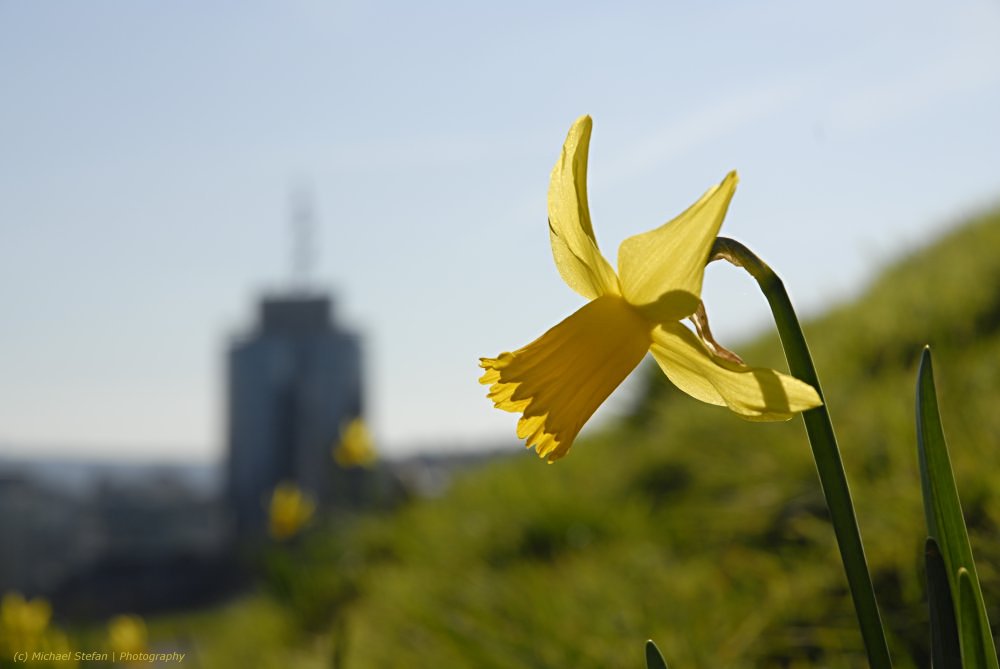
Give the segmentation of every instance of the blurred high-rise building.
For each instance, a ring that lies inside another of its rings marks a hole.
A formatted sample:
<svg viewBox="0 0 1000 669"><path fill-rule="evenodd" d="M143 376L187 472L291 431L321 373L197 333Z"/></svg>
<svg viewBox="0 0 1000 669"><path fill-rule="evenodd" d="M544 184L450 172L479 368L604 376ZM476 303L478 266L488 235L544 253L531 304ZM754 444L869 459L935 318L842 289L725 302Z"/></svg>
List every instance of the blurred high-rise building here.
<svg viewBox="0 0 1000 669"><path fill-rule="evenodd" d="M260 304L258 323L250 334L236 338L228 354L228 494L238 536L245 537L261 533L266 526L266 501L277 484L289 480L322 503L339 498L338 475L331 456L343 426L362 412L362 374L360 338L336 322L329 297L295 293L285 296L264 298Z"/></svg>

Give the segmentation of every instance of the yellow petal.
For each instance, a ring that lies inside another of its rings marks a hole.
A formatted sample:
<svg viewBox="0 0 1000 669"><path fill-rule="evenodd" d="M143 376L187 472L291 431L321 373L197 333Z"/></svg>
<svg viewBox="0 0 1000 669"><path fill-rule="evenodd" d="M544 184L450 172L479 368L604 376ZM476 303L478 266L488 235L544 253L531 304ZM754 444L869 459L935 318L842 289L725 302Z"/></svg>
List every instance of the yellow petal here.
<svg viewBox="0 0 1000 669"><path fill-rule="evenodd" d="M569 131L561 155L552 172L548 197L550 239L555 262L561 276L570 287L587 299L595 299L603 295L619 295L620 291L614 270L600 252L594 234L590 217L586 183L589 145L592 123L590 116L583 116L576 121Z"/></svg>
<svg viewBox="0 0 1000 669"><path fill-rule="evenodd" d="M491 386L488 395L497 408L524 414L518 423L517 435L551 462L565 455L581 428L600 405L640 362L650 345L650 325L620 297L606 296L592 301L527 346L512 353L503 353L496 359L482 358L479 365L486 370L480 382Z"/></svg>
<svg viewBox="0 0 1000 669"><path fill-rule="evenodd" d="M619 248L618 265L622 295L652 322L665 323L681 320L694 312L700 298L704 271L710 250L723 221L738 180L736 173L732 171L720 184L710 189L694 204L673 220L651 231L625 239Z"/></svg>
<svg viewBox="0 0 1000 669"><path fill-rule="evenodd" d="M691 396L708 403L727 407L745 419L767 421L788 420L795 413L822 405L817 392L811 385L771 369L747 367L712 355L695 334L679 323L661 324L654 331L651 352L669 379L679 388Z"/></svg>

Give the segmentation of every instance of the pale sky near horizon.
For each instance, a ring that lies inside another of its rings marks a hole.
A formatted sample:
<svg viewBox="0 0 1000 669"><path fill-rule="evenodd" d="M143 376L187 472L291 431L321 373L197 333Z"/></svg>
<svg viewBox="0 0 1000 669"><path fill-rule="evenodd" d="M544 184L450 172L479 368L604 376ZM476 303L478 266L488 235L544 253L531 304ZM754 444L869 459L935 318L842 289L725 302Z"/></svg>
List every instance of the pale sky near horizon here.
<svg viewBox="0 0 1000 669"><path fill-rule="evenodd" d="M813 313L860 290L884 262L1000 198L1000 2L806 2L544 3L194 2L0 2L0 453L210 460L223 453L223 355L229 339L252 325L257 296L289 283L289 190L309 183L318 219L315 284L334 293L339 320L364 334L370 420L384 451L398 455L419 447L513 443L515 416L492 409L478 378L477 359L526 344L584 303L560 279L551 259L546 222L547 179L571 122L585 112L595 118L590 164L590 201L598 242L613 264L621 240L671 219L734 167L742 178L722 233L746 241L782 274L802 312ZM767 308L748 279L713 266L706 280L705 299L717 334L727 344L749 337L767 324Z"/></svg>

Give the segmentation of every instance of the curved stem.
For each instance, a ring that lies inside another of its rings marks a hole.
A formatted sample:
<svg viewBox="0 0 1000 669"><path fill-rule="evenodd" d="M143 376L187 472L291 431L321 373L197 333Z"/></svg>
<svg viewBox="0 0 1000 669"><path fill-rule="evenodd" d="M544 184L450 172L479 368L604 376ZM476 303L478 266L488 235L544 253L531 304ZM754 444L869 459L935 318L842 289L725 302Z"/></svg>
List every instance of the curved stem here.
<svg viewBox="0 0 1000 669"><path fill-rule="evenodd" d="M825 399L823 405L802 414L837 540L871 667L875 669L889 669L892 665L846 477ZM814 387L823 400L822 389L800 325L782 281L769 266L743 245L731 239L718 237L712 249L708 262L723 259L746 270L758 283L770 306L791 374Z"/></svg>

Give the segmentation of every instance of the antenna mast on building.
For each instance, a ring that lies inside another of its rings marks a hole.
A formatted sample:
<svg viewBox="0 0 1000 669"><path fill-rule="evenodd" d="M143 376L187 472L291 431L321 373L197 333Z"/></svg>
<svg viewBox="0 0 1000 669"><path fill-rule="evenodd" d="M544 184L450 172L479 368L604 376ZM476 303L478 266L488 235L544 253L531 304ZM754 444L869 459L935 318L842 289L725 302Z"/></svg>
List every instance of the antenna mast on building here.
<svg viewBox="0 0 1000 669"><path fill-rule="evenodd" d="M291 201L292 270L292 287L302 292L308 292L309 290L316 259L315 235L316 231L316 218L313 200L310 189L301 186L292 192Z"/></svg>

